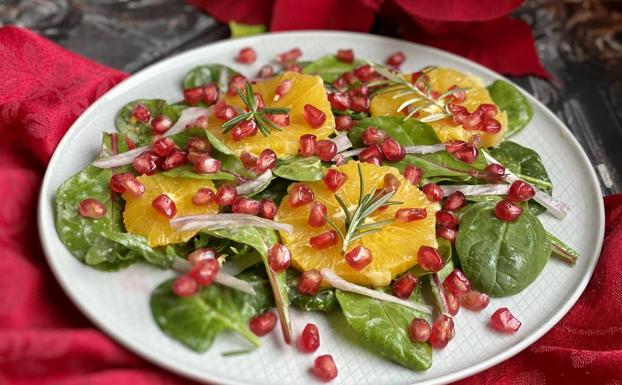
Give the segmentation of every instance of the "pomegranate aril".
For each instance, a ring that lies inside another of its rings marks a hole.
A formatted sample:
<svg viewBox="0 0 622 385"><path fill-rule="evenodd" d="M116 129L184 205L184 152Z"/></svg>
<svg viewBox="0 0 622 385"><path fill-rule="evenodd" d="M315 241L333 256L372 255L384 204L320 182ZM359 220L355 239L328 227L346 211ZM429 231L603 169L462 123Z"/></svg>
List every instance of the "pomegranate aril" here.
<svg viewBox="0 0 622 385"><path fill-rule="evenodd" d="M259 110L263 109L265 106L265 104L261 95L261 94L255 92L253 95L255 106L256 109Z"/></svg>
<svg viewBox="0 0 622 385"><path fill-rule="evenodd" d="M314 194L312 190L306 185L302 183L298 183L293 185L290 189L288 198L288 202L290 206L294 208L302 206L312 202L314 199Z"/></svg>
<svg viewBox="0 0 622 385"><path fill-rule="evenodd" d="M237 192L234 186L227 185L221 185L217 190L215 199L215 203L220 206L224 206L231 205L237 197Z"/></svg>
<svg viewBox="0 0 622 385"><path fill-rule="evenodd" d="M240 155L240 159L244 167L248 169L256 166L258 158L251 153L244 151L242 151Z"/></svg>
<svg viewBox="0 0 622 385"><path fill-rule="evenodd" d="M254 49L250 47L245 47L240 50L236 59L237 63L247 64L251 64L255 62L256 60L256 53Z"/></svg>
<svg viewBox="0 0 622 385"><path fill-rule="evenodd" d="M382 143L386 138L387 140L387 135L385 131L375 128L377 127L369 126L363 132L361 137L362 141L365 146L369 146Z"/></svg>
<svg viewBox="0 0 622 385"><path fill-rule="evenodd" d="M291 260L291 254L289 250L285 245L279 243L275 243L271 248L269 252L268 259L268 263L272 271L276 272L280 272L285 270L289 267Z"/></svg>
<svg viewBox="0 0 622 385"><path fill-rule="evenodd" d="M329 140L320 140L316 142L316 147L315 151L317 156L323 161L327 162L332 160L337 153L337 146L333 141Z"/></svg>
<svg viewBox="0 0 622 385"><path fill-rule="evenodd" d="M393 192L398 190L401 184L401 183L397 177L393 174L389 173L386 173L383 179L383 190L387 192Z"/></svg>
<svg viewBox="0 0 622 385"><path fill-rule="evenodd" d="M442 226L450 228L455 228L458 223L458 219L456 217L453 213L454 212L443 210L441 210L436 213L436 224Z"/></svg>
<svg viewBox="0 0 622 385"><path fill-rule="evenodd" d="M165 159L162 163L161 168L164 170L168 170L182 166L188 162L188 158L187 153L177 149L174 149Z"/></svg>
<svg viewBox="0 0 622 385"><path fill-rule="evenodd" d="M279 100L282 97L288 93L291 89L293 85L292 81L287 79L279 83L275 90L275 95L273 99L275 101Z"/></svg>
<svg viewBox="0 0 622 385"><path fill-rule="evenodd" d="M491 119L486 119L482 122L481 126L481 130L487 133L491 133L494 134L500 132L502 128L500 122L494 119L490 118Z"/></svg>
<svg viewBox="0 0 622 385"><path fill-rule="evenodd" d="M299 145L300 147L299 152L301 156L306 157L310 156L315 155L316 149L316 136L311 134L304 134L299 139Z"/></svg>
<svg viewBox="0 0 622 385"><path fill-rule="evenodd" d="M484 118L492 118L497 114L498 110L496 106L493 104L486 103L479 105L476 111L476 112Z"/></svg>
<svg viewBox="0 0 622 385"><path fill-rule="evenodd" d="M274 73L274 70L272 66L268 64L262 66L259 71L257 75L258 78L262 78L263 79L271 77Z"/></svg>
<svg viewBox="0 0 622 385"><path fill-rule="evenodd" d="M310 104L306 104L303 109L303 116L306 123L312 128L318 128L322 126L326 120L326 114L317 108Z"/></svg>
<svg viewBox="0 0 622 385"><path fill-rule="evenodd" d="M468 291L461 299L461 305L465 308L469 310L476 311L480 311L487 307L490 302L490 298L488 295L472 290Z"/></svg>
<svg viewBox="0 0 622 385"><path fill-rule="evenodd" d="M339 115L335 116L335 127L337 131L349 131L353 128L354 122L352 118L350 116L346 115Z"/></svg>
<svg viewBox="0 0 622 385"><path fill-rule="evenodd" d="M465 91L456 91L450 95L448 99L452 101L452 103L460 103L465 101L467 96ZM454 90L460 88L459 86L453 85L447 90Z"/></svg>
<svg viewBox="0 0 622 385"><path fill-rule="evenodd" d="M367 96L365 96L356 95L351 97L351 109L356 112L366 112L369 110L370 104L370 98Z"/></svg>
<svg viewBox="0 0 622 385"><path fill-rule="evenodd" d="M328 100L330 104L332 109L341 110L348 110L351 104L351 100L350 96L346 93L328 93Z"/></svg>
<svg viewBox="0 0 622 385"><path fill-rule="evenodd" d="M243 75L237 74L230 79L227 95L232 96L238 95L236 90L238 89L242 92L244 89L248 81Z"/></svg>
<svg viewBox="0 0 622 385"><path fill-rule="evenodd" d="M490 320L490 326L496 330L504 333L511 334L517 331L521 327L522 323L516 318L511 313L508 308L499 308L491 315Z"/></svg>
<svg viewBox="0 0 622 385"><path fill-rule="evenodd" d="M285 113L286 114L264 114L264 117L272 122L277 126L281 127L285 127L289 125L290 121L289 114Z"/></svg>
<svg viewBox="0 0 622 385"><path fill-rule="evenodd" d="M190 126L192 127L206 129L209 127L209 118L206 116L199 116Z"/></svg>
<svg viewBox="0 0 622 385"><path fill-rule="evenodd" d="M452 293L450 292L445 292L445 299L447 306L447 310L450 315L454 316L458 314L460 307L460 299Z"/></svg>
<svg viewBox="0 0 622 385"><path fill-rule="evenodd" d="M299 293L307 295L316 295L319 291L321 285L322 279L322 275L320 271L316 269L311 269L304 272L301 277L298 285L298 289Z"/></svg>
<svg viewBox="0 0 622 385"><path fill-rule="evenodd" d="M276 205L272 199L268 198L263 198L260 202L259 216L263 218L270 219L270 220L274 219L275 216L278 210L277 206Z"/></svg>
<svg viewBox="0 0 622 385"><path fill-rule="evenodd" d="M468 113L468 111L465 107L457 104L449 103L447 105L448 110L453 114L464 114Z"/></svg>
<svg viewBox="0 0 622 385"><path fill-rule="evenodd" d="M199 87L195 87L186 89L185 88L183 92L184 100L185 102L190 105L195 105L201 102L203 97L203 89L200 85Z"/></svg>
<svg viewBox="0 0 622 385"><path fill-rule="evenodd" d="M239 141L245 138L255 136L258 131L257 123L253 120L245 120L235 125L235 127L231 130L231 134L234 141Z"/></svg>
<svg viewBox="0 0 622 385"><path fill-rule="evenodd" d="M332 247L338 243L338 236L335 230L332 230L325 232L315 236L311 237L309 241L310 245L315 249L320 250Z"/></svg>
<svg viewBox="0 0 622 385"><path fill-rule="evenodd" d="M501 179L505 176L506 172L506 171L505 167L499 164L493 163L488 165L487 165L484 170L487 174L489 174L491 178L496 179Z"/></svg>
<svg viewBox="0 0 622 385"><path fill-rule="evenodd" d="M406 223L414 221L423 219L427 217L427 210L424 208L401 208L396 211L394 215L396 221L399 222Z"/></svg>
<svg viewBox="0 0 622 385"><path fill-rule="evenodd" d="M188 152L188 153L187 157L190 162L194 164L203 156L206 156L210 154L207 152L199 151L195 149L191 148L190 148Z"/></svg>
<svg viewBox="0 0 622 385"><path fill-rule="evenodd" d="M214 260L219 257L217 251L213 248L201 248L195 250L188 255L188 261L192 267L204 260Z"/></svg>
<svg viewBox="0 0 622 385"><path fill-rule="evenodd" d="M218 273L220 269L220 263L215 259L204 259L195 264L190 273L199 285L207 287L212 284Z"/></svg>
<svg viewBox="0 0 622 385"><path fill-rule="evenodd" d="M514 203L508 200L502 200L496 204L494 211L495 216L499 219L503 221L510 222L516 221L521 214L522 214L523 210L521 206Z"/></svg>
<svg viewBox="0 0 622 385"><path fill-rule="evenodd" d="M211 204L215 199L215 195L214 191L208 188L199 188L192 198L192 203L196 206L206 206Z"/></svg>
<svg viewBox="0 0 622 385"><path fill-rule="evenodd" d="M337 51L336 58L340 61L346 63L352 63L354 60L354 53L352 49L340 49Z"/></svg>
<svg viewBox="0 0 622 385"><path fill-rule="evenodd" d="M461 161L469 164L473 163L476 159L478 154L478 152L477 148L468 145L452 153L453 157Z"/></svg>
<svg viewBox="0 0 622 385"><path fill-rule="evenodd" d="M300 64L298 63L288 63L290 64L285 64L283 67L284 71L287 71L299 73L302 71L302 68Z"/></svg>
<svg viewBox="0 0 622 385"><path fill-rule="evenodd" d="M411 164L408 164L404 169L404 177L414 185L418 185L420 181L423 174L423 169L420 168Z"/></svg>
<svg viewBox="0 0 622 385"><path fill-rule="evenodd" d="M135 158L132 163L133 168L139 173L145 175L152 175L156 173L158 166L161 162L161 158L156 153L149 151L144 152Z"/></svg>
<svg viewBox="0 0 622 385"><path fill-rule="evenodd" d="M171 118L165 115L160 115L156 117L151 121L152 133L155 135L159 135L163 134L171 128L174 124Z"/></svg>
<svg viewBox="0 0 622 385"><path fill-rule="evenodd" d="M278 54L275 59L277 63L286 63L295 61L300 57L302 56L302 52L300 48L294 48L290 50L279 54Z"/></svg>
<svg viewBox="0 0 622 385"><path fill-rule="evenodd" d="M417 285L418 280L415 276L408 272L393 282L392 286L393 294L400 298L409 298Z"/></svg>
<svg viewBox="0 0 622 385"><path fill-rule="evenodd" d="M423 270L435 272L440 270L443 266L443 260L438 250L432 247L428 246L421 246L418 251L417 256L417 263Z"/></svg>
<svg viewBox="0 0 622 385"><path fill-rule="evenodd" d="M167 137L158 137L153 140L152 146L152 150L159 156L164 157L170 154L175 147L173 140Z"/></svg>
<svg viewBox="0 0 622 385"><path fill-rule="evenodd" d="M322 355L317 357L314 361L312 370L315 377L324 382L329 382L336 378L338 374L338 370L332 356L327 354L328 355Z"/></svg>
<svg viewBox="0 0 622 385"><path fill-rule="evenodd" d="M461 140L450 140L448 141L443 143L445 147L446 151L452 154L466 147L467 143Z"/></svg>
<svg viewBox="0 0 622 385"><path fill-rule="evenodd" d="M437 349L441 349L445 347L448 343L455 335L454 323L452 318L446 315L441 315L437 317L433 323L429 340L428 340L432 347Z"/></svg>
<svg viewBox="0 0 622 385"><path fill-rule="evenodd" d="M449 211L456 211L462 208L466 205L466 198L464 194L460 191L456 191L448 196L443 204L443 209Z"/></svg>
<svg viewBox="0 0 622 385"><path fill-rule="evenodd" d="M404 53L400 51L398 51L389 56L386 61L386 64L393 67L398 67L405 61L406 57Z"/></svg>
<svg viewBox="0 0 622 385"><path fill-rule="evenodd" d="M479 134L475 134L471 136L468 141L468 145L472 147L479 148L481 145L481 137Z"/></svg>
<svg viewBox="0 0 622 385"><path fill-rule="evenodd" d="M214 115L217 119L225 121L229 120L237 116L237 111L233 107L229 105L224 102L219 102L214 105L213 109Z"/></svg>
<svg viewBox="0 0 622 385"><path fill-rule="evenodd" d="M344 73L341 75L344 79L349 85L353 85L359 82L358 78L356 77L352 71Z"/></svg>
<svg viewBox="0 0 622 385"><path fill-rule="evenodd" d="M428 199L433 202L438 202L442 200L444 193L441 187L438 185L434 183L428 183L422 187L422 190Z"/></svg>
<svg viewBox="0 0 622 385"><path fill-rule="evenodd" d="M299 342L299 347L302 352L310 353L315 352L319 348L320 344L320 338L319 331L316 325L309 322L302 331Z"/></svg>
<svg viewBox="0 0 622 385"><path fill-rule="evenodd" d="M195 279L189 274L186 274L179 277L173 282L172 286L172 290L177 296L182 297L187 297L196 294L199 286Z"/></svg>
<svg viewBox="0 0 622 385"><path fill-rule="evenodd" d="M327 209L326 206L318 202L314 202L311 206L307 222L310 226L315 227L319 227L323 226L326 222Z"/></svg>
<svg viewBox="0 0 622 385"><path fill-rule="evenodd" d="M385 158L390 161L399 161L405 158L405 148L398 142L392 138L386 138L382 143L382 151Z"/></svg>
<svg viewBox="0 0 622 385"><path fill-rule="evenodd" d="M531 199L535 196L535 189L529 184L521 180L515 180L511 185L508 192L507 199L513 202L527 201Z"/></svg>
<svg viewBox="0 0 622 385"><path fill-rule="evenodd" d="M344 77L340 76L340 77L336 79L331 83L333 87L337 90L341 92L347 90L348 86L348 82L346 81Z"/></svg>
<svg viewBox="0 0 622 385"><path fill-rule="evenodd" d="M79 203L79 207L78 207L80 215L83 217L91 218L95 219L103 217L107 212L105 205L100 201L92 198L88 198L83 200Z"/></svg>
<svg viewBox="0 0 622 385"><path fill-rule="evenodd" d="M256 166L257 171L261 173L265 172L266 170L271 169L275 167L277 161L277 157L276 153L272 150L268 148L262 151L257 159Z"/></svg>
<svg viewBox="0 0 622 385"><path fill-rule="evenodd" d="M210 152L212 148L211 149L211 144L206 140L201 138L195 137L191 137L187 139L186 144L188 149L192 149L203 152Z"/></svg>
<svg viewBox="0 0 622 385"><path fill-rule="evenodd" d="M136 148L136 145L134 141L126 135L124 136L124 140L126 143L129 151Z"/></svg>
<svg viewBox="0 0 622 385"><path fill-rule="evenodd" d="M172 218L176 216L177 211L175 203L169 196L165 194L161 194L156 197L152 202L152 207L159 213L164 216L168 218Z"/></svg>
<svg viewBox="0 0 622 385"><path fill-rule="evenodd" d="M246 214L251 215L255 215L259 214L260 208L260 202L256 200L246 198L242 198L236 200L232 205L232 212L235 213Z"/></svg>
<svg viewBox="0 0 622 385"><path fill-rule="evenodd" d="M358 156L358 160L361 162L367 163L380 164L383 157L380 147L377 145L371 145L361 151Z"/></svg>
<svg viewBox="0 0 622 385"><path fill-rule="evenodd" d="M371 252L368 248L359 245L355 247L346 253L344 257L349 266L358 271L362 270L372 262L372 256Z"/></svg>
<svg viewBox="0 0 622 385"><path fill-rule="evenodd" d="M374 68L370 65L369 64L365 64L365 65L358 67L353 70L353 74L362 82L367 82L371 80L376 74L376 72Z"/></svg>
<svg viewBox="0 0 622 385"><path fill-rule="evenodd" d="M136 120L143 123L148 123L150 119L151 115L151 113L149 109L144 105L139 103L134 106L131 113L131 117Z"/></svg>
<svg viewBox="0 0 622 385"><path fill-rule="evenodd" d="M414 318L410 323L408 329L409 335L412 342L425 342L429 340L431 334L431 330L430 326L426 320L419 318Z"/></svg>
<svg viewBox="0 0 622 385"><path fill-rule="evenodd" d="M133 174L129 173L124 173L120 174L116 174L112 176L109 184L112 191L116 192L121 193L127 192L136 197L143 195L145 191L144 185L140 182L137 179Z"/></svg>
<svg viewBox="0 0 622 385"><path fill-rule="evenodd" d="M344 185L348 178L346 174L340 171L331 168L327 172L323 179L324 184L330 191L336 192Z"/></svg>
<svg viewBox="0 0 622 385"><path fill-rule="evenodd" d="M272 331L276 325L277 321L277 316L273 312L269 311L259 315L258 315L250 319L249 324L249 329L256 335L261 337L266 335Z"/></svg>
<svg viewBox="0 0 622 385"><path fill-rule="evenodd" d="M445 239L449 241L453 244L454 243L457 236L457 230L455 229L442 226L437 226L436 231L436 236Z"/></svg>
<svg viewBox="0 0 622 385"><path fill-rule="evenodd" d="M211 105L217 102L218 101L219 91L217 85L213 83L209 83L202 86L202 90L203 94L202 97L202 101L207 105Z"/></svg>

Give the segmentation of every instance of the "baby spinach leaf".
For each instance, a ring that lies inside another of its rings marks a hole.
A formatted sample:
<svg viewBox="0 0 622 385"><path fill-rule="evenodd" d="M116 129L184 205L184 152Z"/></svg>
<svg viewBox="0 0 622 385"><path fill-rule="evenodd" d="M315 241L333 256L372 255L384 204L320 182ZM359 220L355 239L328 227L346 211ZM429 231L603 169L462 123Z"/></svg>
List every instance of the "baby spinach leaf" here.
<svg viewBox="0 0 622 385"><path fill-rule="evenodd" d="M335 55L325 55L310 63L304 66L301 73L319 75L326 83L330 83L337 79L341 75L346 72L348 72L361 65L364 64L363 61L356 59L351 63L346 63L338 60Z"/></svg>
<svg viewBox="0 0 622 385"><path fill-rule="evenodd" d="M508 118L508 128L504 135L507 138L516 134L522 130L529 122L533 116L533 111L525 96L512 84L502 80L497 80L487 87L490 94L494 102L501 110L506 111Z"/></svg>
<svg viewBox="0 0 622 385"><path fill-rule="evenodd" d="M534 281L546 264L551 253L551 244L546 232L540 222L528 209L514 222L507 222L499 220L494 214L495 202L482 202L473 205L466 210L461 219L460 227L455 245L462 268L475 289L495 297L501 297L515 294L521 291Z"/></svg>
<svg viewBox="0 0 622 385"><path fill-rule="evenodd" d="M311 295L301 294L298 290L298 283L299 285L301 275L299 273L292 270L288 270L286 275L288 287L288 295L291 305L306 311L315 311L330 312L335 310L339 307L334 289L326 287L321 289L316 295Z"/></svg>
<svg viewBox="0 0 622 385"><path fill-rule="evenodd" d="M210 180L226 180L231 181L236 178L231 174L226 172L220 171L210 174L204 174L198 173L194 170L192 166L187 164L176 168L161 172L162 175L170 177L187 178L199 179Z"/></svg>
<svg viewBox="0 0 622 385"><path fill-rule="evenodd" d="M126 104L118 113L115 119L115 126L117 130L122 136L130 139L138 146L150 144L152 136L152 133L150 124L141 122L132 117L132 111L137 104L141 104L149 109L152 118L162 114L162 112L166 105L166 101L159 99L139 99ZM179 116L170 116L174 122Z"/></svg>
<svg viewBox="0 0 622 385"><path fill-rule="evenodd" d="M208 130L204 130L204 133L206 137L214 149L225 155L235 155L235 154L227 145L214 135Z"/></svg>
<svg viewBox="0 0 622 385"><path fill-rule="evenodd" d="M124 232L106 230L101 231L102 236L127 248L150 264L165 268L170 268L177 255L172 246L168 246L165 248L155 248L150 247L147 241L144 237Z"/></svg>
<svg viewBox="0 0 622 385"><path fill-rule="evenodd" d="M273 200L277 206L280 204L284 196L287 195L287 189L291 183L289 180L277 177L273 180L268 188L254 195L254 199L259 199L268 198Z"/></svg>
<svg viewBox="0 0 622 385"><path fill-rule="evenodd" d="M373 347L375 352L410 369L417 370L428 370L432 364L432 349L428 343L413 343L409 336L408 327L413 318L417 317L425 319L425 315L414 310L397 304L386 302L352 293L336 290L336 295L344 315L348 323L354 331Z"/></svg>
<svg viewBox="0 0 622 385"><path fill-rule="evenodd" d="M433 128L427 124L411 119L404 121L403 118L396 116L382 116L378 117L373 117L360 120L352 130L347 134L353 144L354 148L364 147L361 137L364 131L367 127L372 126L384 130L387 134L395 139L405 146L420 145L431 145L440 143L436 134Z"/></svg>
<svg viewBox="0 0 622 385"><path fill-rule="evenodd" d="M226 70L228 73L228 79L238 73L229 67L219 64L207 64L198 66L190 70L185 76L183 80L183 90L201 86L208 83L216 83L222 90L222 85L219 85L221 71Z"/></svg>
<svg viewBox="0 0 622 385"><path fill-rule="evenodd" d="M315 181L323 179L322 165L321 160L315 156L309 157L292 156L294 157L279 158L275 167L272 171L276 175L282 178L297 181Z"/></svg>

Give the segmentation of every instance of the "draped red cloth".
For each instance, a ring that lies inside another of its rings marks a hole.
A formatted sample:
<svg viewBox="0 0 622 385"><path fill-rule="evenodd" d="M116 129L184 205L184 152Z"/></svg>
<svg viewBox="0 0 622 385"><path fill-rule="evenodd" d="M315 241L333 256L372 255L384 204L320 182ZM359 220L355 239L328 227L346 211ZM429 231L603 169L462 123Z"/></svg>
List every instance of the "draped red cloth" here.
<svg viewBox="0 0 622 385"><path fill-rule="evenodd" d="M191 382L151 365L123 348L95 328L73 305L59 287L47 265L38 240L35 215L37 194L46 165L56 145L67 129L86 107L126 75L71 53L24 29L0 27L0 134L3 139L0 143L0 275L0 385L50 385L55 384L126 385L183 384ZM502 364L461 382L466 385L497 384L615 384L622 379L622 239L622 194L605 198L607 221L604 249L592 280L580 300L558 325L528 349Z"/></svg>

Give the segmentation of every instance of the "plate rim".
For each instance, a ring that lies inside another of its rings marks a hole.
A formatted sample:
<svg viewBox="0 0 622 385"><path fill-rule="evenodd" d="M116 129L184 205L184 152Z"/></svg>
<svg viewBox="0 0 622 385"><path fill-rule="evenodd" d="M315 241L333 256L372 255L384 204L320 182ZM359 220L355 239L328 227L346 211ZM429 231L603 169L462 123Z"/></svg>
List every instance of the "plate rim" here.
<svg viewBox="0 0 622 385"><path fill-rule="evenodd" d="M40 187L37 208L37 228L46 260L56 280L75 306L97 327L122 346L146 360L183 377L203 382L222 383L222 378L211 374L207 371L199 372L195 370L180 367L159 357L157 351L150 351L145 347L124 338L111 328L107 326L88 310L88 306L70 289L69 280L65 280L59 266L56 262L49 238L54 236L56 229L52 225L52 235L45 222L48 218L43 216L47 205L53 205L44 193L52 178L49 165L53 164L60 155L58 151L86 119L89 113L108 101L111 96L123 89L133 82L135 78L143 77L155 67L164 65L186 55L191 56L196 52L211 47L227 45L234 41L239 42L269 39L273 36L307 37L312 36L326 38L331 35L346 40L350 37L363 37L369 40L369 45L380 44L384 41L391 41L411 45L413 49L432 52L438 55L448 57L462 64L474 67L492 77L504 80L517 87L528 100L542 110L545 116L561 127L562 136L589 167L592 191L599 197L603 196L600 184L592 163L576 138L565 124L545 105L524 89L504 76L476 62L452 53L436 48L396 38L357 32L322 30L302 30L298 31L271 32L241 38L220 40L178 53L153 63L128 77L110 89L83 111L62 137L49 161ZM587 271L567 301L545 322L522 340L505 351L469 367L434 378L412 383L412 385L432 385L445 384L463 379L481 372L505 361L526 349L554 327L573 307L586 288L593 274L601 254L604 237L605 220L604 205L600 204L597 215L598 227L596 255L591 256ZM229 385L248 385L249 383L236 380L232 381L226 380Z"/></svg>

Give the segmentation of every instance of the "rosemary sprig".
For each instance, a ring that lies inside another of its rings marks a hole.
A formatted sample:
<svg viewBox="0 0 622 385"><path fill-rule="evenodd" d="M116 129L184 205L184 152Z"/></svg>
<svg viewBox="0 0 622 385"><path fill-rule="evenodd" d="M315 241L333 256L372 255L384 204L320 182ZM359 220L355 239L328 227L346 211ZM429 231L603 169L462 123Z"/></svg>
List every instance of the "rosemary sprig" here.
<svg viewBox="0 0 622 385"><path fill-rule="evenodd" d="M467 91L467 88L455 88L447 91L440 95L436 99L432 97L432 87L425 75L436 67L425 67L415 81L412 83L404 79L382 66L369 62L379 74L386 78L386 80L370 83L369 86L385 86L375 91L375 95L391 92L396 93L391 97L395 99L406 96L412 95L413 97L407 100L398 107L397 113L409 108L409 114L403 119L405 121L423 109L429 109L431 113L419 120L422 122L431 122L447 118L452 118L453 114L449 108L449 97L458 92Z"/></svg>
<svg viewBox="0 0 622 385"><path fill-rule="evenodd" d="M342 240L342 253L345 254L350 243L366 235L380 231L386 225L393 222L391 220L387 220L364 224L365 219L378 209L384 206L402 204L402 202L389 200L394 196L395 191L387 192L383 190L365 193L364 181L360 163L358 163L359 187L359 198L357 208L351 213L344 201L339 196L335 194L335 198L345 214L345 233L339 227L327 217L325 217L328 224L333 227Z"/></svg>
<svg viewBox="0 0 622 385"><path fill-rule="evenodd" d="M243 93L238 87L236 91L243 102L249 111L238 110L239 114L235 117L227 121L222 125L223 133L227 133L235 127L239 122L254 120L257 125L259 130L264 136L268 136L272 130L281 131L283 130L264 115L269 114L287 114L291 110L287 108L264 108L258 109L256 104L252 87L248 82Z"/></svg>

